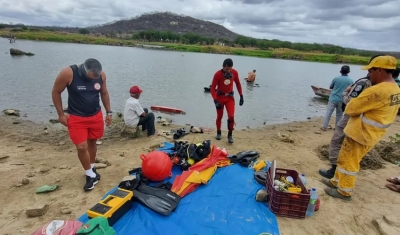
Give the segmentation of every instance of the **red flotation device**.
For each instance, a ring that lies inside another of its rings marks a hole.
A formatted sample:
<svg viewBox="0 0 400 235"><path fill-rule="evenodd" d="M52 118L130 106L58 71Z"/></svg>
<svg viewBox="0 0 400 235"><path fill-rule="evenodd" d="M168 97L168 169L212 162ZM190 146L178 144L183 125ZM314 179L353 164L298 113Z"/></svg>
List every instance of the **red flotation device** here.
<svg viewBox="0 0 400 235"><path fill-rule="evenodd" d="M175 113L179 114L183 113L183 110L181 109L169 107L163 106L159 106L155 105L150 107L151 109L152 110L166 112Z"/></svg>
<svg viewBox="0 0 400 235"><path fill-rule="evenodd" d="M156 182L161 181L167 178L172 176L172 167L173 165L170 159L166 153L161 151L152 151L146 155L142 154L140 157L142 161L142 171L144 176L151 181L155 181Z"/></svg>

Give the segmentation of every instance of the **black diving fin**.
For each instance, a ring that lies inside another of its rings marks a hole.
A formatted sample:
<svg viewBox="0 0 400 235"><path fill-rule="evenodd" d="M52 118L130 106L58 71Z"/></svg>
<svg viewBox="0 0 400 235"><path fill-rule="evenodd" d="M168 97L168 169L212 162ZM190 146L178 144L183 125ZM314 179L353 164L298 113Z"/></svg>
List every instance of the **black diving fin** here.
<svg viewBox="0 0 400 235"><path fill-rule="evenodd" d="M259 154L256 155L248 155L242 158L239 162L241 165L248 167L253 161L259 157Z"/></svg>
<svg viewBox="0 0 400 235"><path fill-rule="evenodd" d="M134 198L141 203L147 207L163 215L168 215L176 209L181 199L180 196L168 190L162 188L158 188L145 185L146 184L142 184L133 190Z"/></svg>
<svg viewBox="0 0 400 235"><path fill-rule="evenodd" d="M171 131L175 134L173 134L173 139L175 139L175 140L180 138L186 135L190 134L190 132L185 132L187 131L183 128L175 130L173 130Z"/></svg>
<svg viewBox="0 0 400 235"><path fill-rule="evenodd" d="M267 172L265 171L257 171L254 173L254 177L256 181L260 184L264 186L266 185L267 176Z"/></svg>
<svg viewBox="0 0 400 235"><path fill-rule="evenodd" d="M251 150L246 150L248 151L244 151L237 153L238 154L232 156L230 162L233 163L241 163L243 160L243 163L247 163L249 159L250 160L249 164L250 164L252 160L253 160L259 156L259 153L255 151Z"/></svg>

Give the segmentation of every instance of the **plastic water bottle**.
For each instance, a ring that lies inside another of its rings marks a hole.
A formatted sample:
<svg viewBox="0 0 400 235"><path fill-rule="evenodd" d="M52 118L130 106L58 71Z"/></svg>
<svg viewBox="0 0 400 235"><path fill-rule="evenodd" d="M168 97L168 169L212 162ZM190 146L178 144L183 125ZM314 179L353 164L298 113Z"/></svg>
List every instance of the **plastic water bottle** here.
<svg viewBox="0 0 400 235"><path fill-rule="evenodd" d="M307 183L305 174L303 174L305 173L301 174L300 178L304 186L306 186L306 182Z"/></svg>
<svg viewBox="0 0 400 235"><path fill-rule="evenodd" d="M310 200L307 208L306 215L308 216L312 216L314 214L317 198L318 200L318 195L316 189L317 188L312 188L311 193Z"/></svg>

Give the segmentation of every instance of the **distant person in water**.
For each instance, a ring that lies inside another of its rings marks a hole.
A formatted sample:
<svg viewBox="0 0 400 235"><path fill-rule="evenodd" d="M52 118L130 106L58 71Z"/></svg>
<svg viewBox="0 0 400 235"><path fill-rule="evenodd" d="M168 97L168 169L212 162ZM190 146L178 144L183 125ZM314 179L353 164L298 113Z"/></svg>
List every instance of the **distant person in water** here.
<svg viewBox="0 0 400 235"><path fill-rule="evenodd" d="M393 78L399 86L400 88L400 81L399 77L400 69L398 66L396 69L392 74Z"/></svg>
<svg viewBox="0 0 400 235"><path fill-rule="evenodd" d="M157 135L155 127L155 118L154 113L149 113L147 108L142 108L139 102L139 97L143 91L137 86L130 87L130 97L126 101L124 111L124 121L127 127L133 127L142 126L142 131L147 131L148 137Z"/></svg>
<svg viewBox="0 0 400 235"><path fill-rule="evenodd" d="M332 81L330 87L332 90L330 95L326 113L323 125L322 124L321 130L326 131L328 127L331 116L334 110L336 113L335 127L341 119L343 115L342 106L342 94L345 90L347 88L351 85L353 84L353 80L347 75L350 73L350 67L347 65L343 65L340 70L341 76L335 77Z"/></svg>
<svg viewBox="0 0 400 235"><path fill-rule="evenodd" d="M88 191L93 189L100 179L100 175L97 172L94 166L97 149L96 141L102 137L104 133L104 126L103 115L100 104L100 97L106 112L106 118L105 122L107 126L111 125L112 119L112 112L110 108L110 99L106 84L106 75L102 70L102 66L98 60L90 58L80 65L72 65L65 68L59 73L55 81L52 92L52 99L58 115L59 122L68 128L69 137L75 145L77 150L78 157L86 173L86 182L83 190ZM68 115L64 114L61 94L67 87L68 95Z"/></svg>
<svg viewBox="0 0 400 235"><path fill-rule="evenodd" d="M248 77L244 79L248 82L254 82L256 78L256 70L252 70L254 71L248 73Z"/></svg>

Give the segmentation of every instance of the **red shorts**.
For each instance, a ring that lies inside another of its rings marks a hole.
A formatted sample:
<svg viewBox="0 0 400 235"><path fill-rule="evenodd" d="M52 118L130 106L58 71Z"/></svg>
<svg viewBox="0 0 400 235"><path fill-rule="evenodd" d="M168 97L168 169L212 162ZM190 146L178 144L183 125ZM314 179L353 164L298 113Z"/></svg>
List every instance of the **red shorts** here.
<svg viewBox="0 0 400 235"><path fill-rule="evenodd" d="M68 130L70 138L74 144L79 144L84 142L88 139L92 139L95 140L99 139L103 136L104 132L104 124L103 115L101 111L93 116L86 117L82 117L73 115L69 115L68 122Z"/></svg>

